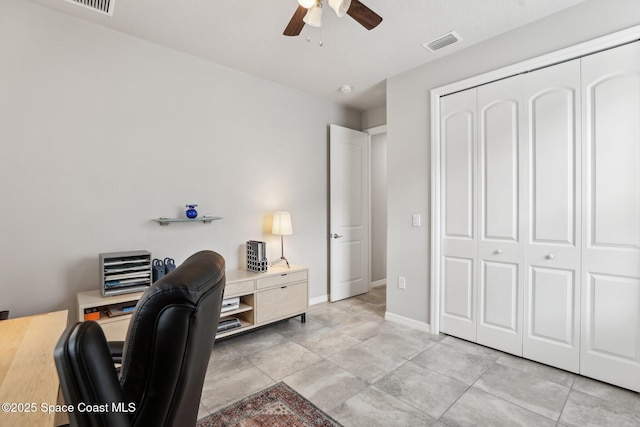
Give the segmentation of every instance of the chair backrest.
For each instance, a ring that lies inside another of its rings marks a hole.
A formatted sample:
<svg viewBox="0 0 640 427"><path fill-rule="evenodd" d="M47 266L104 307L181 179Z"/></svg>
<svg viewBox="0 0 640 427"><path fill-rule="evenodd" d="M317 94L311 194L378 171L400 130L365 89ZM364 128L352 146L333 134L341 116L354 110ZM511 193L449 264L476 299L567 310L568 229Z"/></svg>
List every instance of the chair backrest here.
<svg viewBox="0 0 640 427"><path fill-rule="evenodd" d="M142 295L132 315L123 351L120 382L122 387L125 402L135 404L135 411L131 419L131 426L195 426L205 376L218 325L225 281L225 260L217 253L210 251L202 251L191 256L172 272L156 282Z"/></svg>
<svg viewBox="0 0 640 427"><path fill-rule="evenodd" d="M215 252L203 251L193 255L171 273L150 286L139 300L131 318L122 356L121 375L118 379L107 341L99 324L91 321L74 323L63 332L54 351L54 357L66 403L85 407L106 408L106 411L75 411L69 415L72 426L87 427L182 427L195 426L203 384L218 324L225 282L224 259Z"/></svg>

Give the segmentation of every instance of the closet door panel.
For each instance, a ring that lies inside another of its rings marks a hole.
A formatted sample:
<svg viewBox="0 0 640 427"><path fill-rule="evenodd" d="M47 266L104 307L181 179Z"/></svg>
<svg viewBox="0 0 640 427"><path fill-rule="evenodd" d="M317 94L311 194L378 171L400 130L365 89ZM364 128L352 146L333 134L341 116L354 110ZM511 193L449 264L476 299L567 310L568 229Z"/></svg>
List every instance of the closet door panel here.
<svg viewBox="0 0 640 427"><path fill-rule="evenodd" d="M636 249L640 248L640 202L637 197L640 185L640 168L638 163L640 148L640 121L637 113L640 108L640 75L614 75L591 84L588 89L589 111L591 113L588 131L588 143L587 150L589 158L588 189L589 212L588 210L590 246L596 248L623 248ZM612 114L611 110L618 110L620 114Z"/></svg>
<svg viewBox="0 0 640 427"><path fill-rule="evenodd" d="M518 99L505 97L495 99L481 110L481 144L482 162L481 173L482 189L481 193L482 221L483 240L490 239L510 241L514 242L518 241L518 194L519 172L518 161L519 125L519 104ZM487 92L489 88L481 88L481 92L486 96L491 96Z"/></svg>
<svg viewBox="0 0 640 427"><path fill-rule="evenodd" d="M565 347L574 347L576 335L574 315L578 312L574 304L576 288L575 284L576 278L575 271L571 270L545 268L540 267L532 267L530 271L528 294L530 307L529 316L530 322L528 333L530 337ZM528 357L526 351L524 357Z"/></svg>
<svg viewBox="0 0 640 427"><path fill-rule="evenodd" d="M483 262L482 269L480 305L481 325L503 330L509 333L517 333L517 311L518 285L518 265L514 264L497 262Z"/></svg>
<svg viewBox="0 0 640 427"><path fill-rule="evenodd" d="M640 313L637 309L637 304L640 299L640 280L636 278L601 274L589 274L589 279L586 303L587 313L587 328L590 332L588 339L590 351L604 356L615 357L633 362L637 357L638 338L640 331L637 325L640 320ZM618 328L622 322L629 322L629 328Z"/></svg>
<svg viewBox="0 0 640 427"><path fill-rule="evenodd" d="M640 43L637 42L582 58L582 90L584 102L583 124L584 128L583 183L583 257L581 339L581 374L640 391L640 139Z"/></svg>
<svg viewBox="0 0 640 427"><path fill-rule="evenodd" d="M526 179L529 197L528 210L528 241L526 247L526 266L524 301L525 309L523 343L523 356L544 363L575 372L579 371L580 269L580 96L580 60L576 60L528 73L524 79L528 161L528 173Z"/></svg>
<svg viewBox="0 0 640 427"><path fill-rule="evenodd" d="M580 373L584 375L640 392L640 274L626 275L612 271L608 273L601 273L609 268L605 265L591 267L583 279L582 330L582 349Z"/></svg>
<svg viewBox="0 0 640 427"><path fill-rule="evenodd" d="M478 343L517 355L522 355L521 319L520 294L520 273L518 264L482 260L479 295Z"/></svg>
<svg viewBox="0 0 640 427"><path fill-rule="evenodd" d="M529 126L530 172L529 176L531 208L531 243L551 243L575 246L576 232L576 178L575 174L576 154L576 140L575 136L577 125L576 95L579 90L579 67L568 83L573 85L562 87L553 87L551 82L544 92L532 94L528 100L529 111L528 122ZM527 76L528 83L539 83L531 81L550 76L544 75L558 71L553 67ZM544 73L540 77L537 73Z"/></svg>
<svg viewBox="0 0 640 427"><path fill-rule="evenodd" d="M525 332L523 338L523 356L527 358L564 369L573 372L579 372L579 299L580 288L577 283L579 279L579 270L573 269L553 268L530 265L525 287L526 291L525 296Z"/></svg>
<svg viewBox="0 0 640 427"><path fill-rule="evenodd" d="M475 137L471 133L474 129L474 114L470 111L454 111L443 120L444 147L443 154L444 214L444 236L449 238L474 239L474 191L473 187L474 179L473 175L475 170L473 163Z"/></svg>
<svg viewBox="0 0 640 427"><path fill-rule="evenodd" d="M441 209L442 227L441 232L442 238L440 266L441 275L440 292L440 327L443 332L472 341L476 340L477 239L476 224L476 153L476 88L442 98L441 103L441 136L441 183L442 205Z"/></svg>
<svg viewBox="0 0 640 427"><path fill-rule="evenodd" d="M472 341L476 339L475 309L474 305L475 299L475 274L476 270L474 258L464 258L445 256L443 260L443 264L441 268L443 284L441 319L442 331L449 334Z"/></svg>
<svg viewBox="0 0 640 427"><path fill-rule="evenodd" d="M522 175L526 166L523 158L527 152L523 151L522 100L522 75L478 87L479 146L478 209L478 263L481 268L478 303L479 320L477 328L477 342L517 355L522 355L522 326L523 306L522 283L524 252L523 238L525 231L523 220L524 197Z"/></svg>

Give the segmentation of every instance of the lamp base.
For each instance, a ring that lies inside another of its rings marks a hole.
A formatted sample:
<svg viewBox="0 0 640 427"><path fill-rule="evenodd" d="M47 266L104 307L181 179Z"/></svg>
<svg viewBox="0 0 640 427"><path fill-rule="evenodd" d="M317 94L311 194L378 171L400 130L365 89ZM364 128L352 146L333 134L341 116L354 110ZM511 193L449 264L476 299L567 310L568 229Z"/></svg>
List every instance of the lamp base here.
<svg viewBox="0 0 640 427"><path fill-rule="evenodd" d="M271 264L272 266L279 262L284 261L289 269L290 267L288 260L283 256L280 257L280 258L276 260Z"/></svg>

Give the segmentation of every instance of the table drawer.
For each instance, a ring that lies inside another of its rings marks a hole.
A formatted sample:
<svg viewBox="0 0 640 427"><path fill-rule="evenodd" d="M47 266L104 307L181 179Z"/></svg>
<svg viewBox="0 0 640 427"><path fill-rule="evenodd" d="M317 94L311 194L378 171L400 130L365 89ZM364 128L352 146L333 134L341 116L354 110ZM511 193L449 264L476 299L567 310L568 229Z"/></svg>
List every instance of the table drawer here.
<svg viewBox="0 0 640 427"><path fill-rule="evenodd" d="M262 289L274 286L280 286L307 280L307 270L288 273L283 273L278 275L261 278L257 279L257 289Z"/></svg>
<svg viewBox="0 0 640 427"><path fill-rule="evenodd" d="M225 285L224 296L227 297L238 295L245 294L253 292L254 288L254 280L249 280L227 284Z"/></svg>
<svg viewBox="0 0 640 427"><path fill-rule="evenodd" d="M306 311L308 307L307 282L261 291L256 293L256 323L268 322L268 321L295 315Z"/></svg>

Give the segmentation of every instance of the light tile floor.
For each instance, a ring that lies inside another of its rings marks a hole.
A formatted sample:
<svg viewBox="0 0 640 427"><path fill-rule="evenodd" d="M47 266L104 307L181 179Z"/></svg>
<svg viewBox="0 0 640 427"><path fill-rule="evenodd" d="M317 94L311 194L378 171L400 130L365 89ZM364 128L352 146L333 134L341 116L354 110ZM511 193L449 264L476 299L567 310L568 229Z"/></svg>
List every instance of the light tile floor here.
<svg viewBox="0 0 640 427"><path fill-rule="evenodd" d="M345 426L559 426L640 426L640 394L632 392L445 335L435 336L384 320L386 288L377 286L367 294L335 303L325 303L310 307L305 324L301 323L299 317L218 342L214 346L203 391L199 417L203 417L279 381L283 381Z"/></svg>

